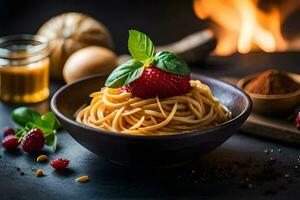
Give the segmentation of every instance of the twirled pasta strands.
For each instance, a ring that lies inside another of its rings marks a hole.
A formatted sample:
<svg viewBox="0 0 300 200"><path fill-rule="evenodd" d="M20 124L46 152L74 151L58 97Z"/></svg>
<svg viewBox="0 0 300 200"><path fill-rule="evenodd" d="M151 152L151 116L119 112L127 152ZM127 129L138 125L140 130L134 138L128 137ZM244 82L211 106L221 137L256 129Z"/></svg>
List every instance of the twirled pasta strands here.
<svg viewBox="0 0 300 200"><path fill-rule="evenodd" d="M92 93L89 97L93 98L89 106L85 107L76 114L76 121L83 124L96 128L127 134L142 135L164 135L177 134L211 127L224 122L231 118L231 112L214 97L209 87L199 81L190 81L191 87L190 92L184 95L171 97L162 99L158 98L159 97L144 100L133 96L127 92L122 92L118 89L104 88L97 92Z"/></svg>

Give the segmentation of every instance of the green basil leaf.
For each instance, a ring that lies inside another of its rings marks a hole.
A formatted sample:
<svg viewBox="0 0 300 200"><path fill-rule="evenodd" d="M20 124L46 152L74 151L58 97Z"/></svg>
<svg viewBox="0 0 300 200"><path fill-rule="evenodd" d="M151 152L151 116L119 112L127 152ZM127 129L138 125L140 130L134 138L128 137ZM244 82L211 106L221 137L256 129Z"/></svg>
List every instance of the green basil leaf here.
<svg viewBox="0 0 300 200"><path fill-rule="evenodd" d="M37 124L30 122L28 122L25 127L24 130L27 132L32 129L35 128L39 128L43 133L44 137L47 135L51 134L56 130L50 129L47 127Z"/></svg>
<svg viewBox="0 0 300 200"><path fill-rule="evenodd" d="M128 48L130 53L132 57L138 61L142 62L147 59L153 57L155 53L155 49L153 44L150 38L146 35L145 34L135 30L129 30Z"/></svg>
<svg viewBox="0 0 300 200"><path fill-rule="evenodd" d="M174 54L170 52L160 52L155 55L154 64L156 64L154 65L162 70L172 73L181 75L185 75L189 73L189 69L187 64L185 61L178 57Z"/></svg>
<svg viewBox="0 0 300 200"><path fill-rule="evenodd" d="M140 62L133 59L130 60L124 63L115 69L110 75L106 81L105 84L106 87L114 88L118 88L128 84L141 76L143 72L143 63Z"/></svg>
<svg viewBox="0 0 300 200"><path fill-rule="evenodd" d="M54 150L56 147L57 140L56 133L56 129L60 128L59 127L59 124L55 116L52 112L49 112L42 116L38 113L38 112L26 107L22 107L15 109L12 113L12 118L15 122L21 126L22 126L22 128L18 128L16 132L16 136L20 139L18 140L21 141L28 131L34 128L39 128L43 133L45 139L45 143L50 146L52 146Z"/></svg>
<svg viewBox="0 0 300 200"><path fill-rule="evenodd" d="M41 123L41 117L39 113L38 112L31 109L27 107L20 107L16 109L12 112L12 118L15 123L19 124L19 125L24 127L27 123L27 122L40 123Z"/></svg>
<svg viewBox="0 0 300 200"><path fill-rule="evenodd" d="M47 112L46 114L41 117L41 118L43 122L43 123L39 125L42 125L43 127L47 127L46 128L55 130L59 128L60 126L55 116L52 112Z"/></svg>
<svg viewBox="0 0 300 200"><path fill-rule="evenodd" d="M150 57L152 58L149 58L143 61L144 66L146 67L150 66L154 64L154 57Z"/></svg>
<svg viewBox="0 0 300 200"><path fill-rule="evenodd" d="M46 135L45 135L44 139L45 137L45 141L46 145L51 146L52 146L54 150L55 150L57 143L57 138L56 131L54 131L50 133Z"/></svg>

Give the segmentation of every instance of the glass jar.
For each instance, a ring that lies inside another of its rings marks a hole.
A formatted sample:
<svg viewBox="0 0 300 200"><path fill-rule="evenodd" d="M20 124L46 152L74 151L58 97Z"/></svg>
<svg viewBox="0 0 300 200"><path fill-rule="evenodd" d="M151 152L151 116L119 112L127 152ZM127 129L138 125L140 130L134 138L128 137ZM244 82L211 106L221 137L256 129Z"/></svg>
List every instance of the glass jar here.
<svg viewBox="0 0 300 200"><path fill-rule="evenodd" d="M41 36L21 34L22 35L13 35L0 38L0 97L2 101L13 103L34 103L42 101L48 98L49 94L49 52L47 39Z"/></svg>

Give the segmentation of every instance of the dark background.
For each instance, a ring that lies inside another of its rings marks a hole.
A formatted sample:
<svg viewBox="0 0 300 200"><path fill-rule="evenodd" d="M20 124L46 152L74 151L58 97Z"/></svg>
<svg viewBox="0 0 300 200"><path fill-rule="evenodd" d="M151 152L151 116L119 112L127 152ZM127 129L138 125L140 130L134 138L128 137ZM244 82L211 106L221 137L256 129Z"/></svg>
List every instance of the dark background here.
<svg viewBox="0 0 300 200"><path fill-rule="evenodd" d="M67 12L81 12L89 15L106 25L111 33L115 43L115 48L118 53L127 53L127 45L128 29L137 29L146 33L159 45L173 42L189 34L207 27L209 21L200 21L193 12L193 0L22 0L0 0L0 36L22 33L29 33L34 34L42 24L52 17ZM299 37L300 29L300 3L296 0L259 0L258 5L261 10L268 12L275 5L281 7L285 4L293 5L296 9L285 18L281 25L281 31L285 38L290 39L294 39ZM222 12L217 7L215 12Z"/></svg>
<svg viewBox="0 0 300 200"><path fill-rule="evenodd" d="M22 1L12 0L0 0L0 36L11 34L28 33L34 34L42 24L52 17L65 12L81 12L89 15L106 25L111 33L115 43L115 47L118 53L127 53L127 45L128 29L137 29L146 33L158 44L166 44L174 41L188 34L202 29L204 25L195 15L193 11L192 0L122 0L70 0L26 0Z"/></svg>

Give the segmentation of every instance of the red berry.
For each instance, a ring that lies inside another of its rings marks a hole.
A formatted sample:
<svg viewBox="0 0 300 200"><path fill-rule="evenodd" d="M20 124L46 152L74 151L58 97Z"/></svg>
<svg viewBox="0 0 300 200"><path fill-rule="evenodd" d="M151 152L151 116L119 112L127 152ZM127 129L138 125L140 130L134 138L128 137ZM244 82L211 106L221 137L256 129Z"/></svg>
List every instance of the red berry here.
<svg viewBox="0 0 300 200"><path fill-rule="evenodd" d="M55 169L60 170L58 169L63 169L67 168L69 164L69 160L61 158L57 158L59 159L52 160L50 163L51 166Z"/></svg>
<svg viewBox="0 0 300 200"><path fill-rule="evenodd" d="M299 131L300 129L300 113L299 111L295 119L295 125Z"/></svg>
<svg viewBox="0 0 300 200"><path fill-rule="evenodd" d="M189 91L190 85L189 80L190 82L190 74L186 75L179 75L167 72L153 66L149 67L145 67L142 75L137 79L129 84L128 83L128 88L131 93L135 96L140 97L145 99L155 97L155 96L162 97L168 97L185 94Z"/></svg>
<svg viewBox="0 0 300 200"><path fill-rule="evenodd" d="M10 128L5 128L3 131L4 138L5 137L9 135L14 135L15 133L14 129Z"/></svg>
<svg viewBox="0 0 300 200"><path fill-rule="evenodd" d="M40 151L43 147L45 142L43 134L41 130L37 128L33 128L35 129L32 129L28 132L27 132L22 141L22 143L21 145L23 150L28 153L34 153Z"/></svg>
<svg viewBox="0 0 300 200"><path fill-rule="evenodd" d="M5 137L2 141L2 146L7 149L13 149L17 147L18 143L18 137L17 137L13 135L9 135Z"/></svg>

